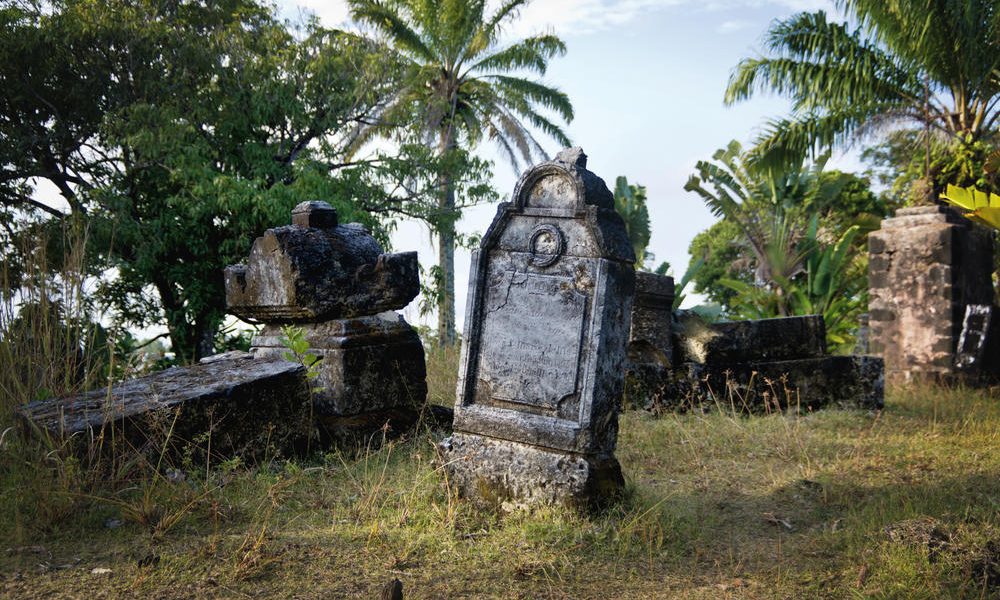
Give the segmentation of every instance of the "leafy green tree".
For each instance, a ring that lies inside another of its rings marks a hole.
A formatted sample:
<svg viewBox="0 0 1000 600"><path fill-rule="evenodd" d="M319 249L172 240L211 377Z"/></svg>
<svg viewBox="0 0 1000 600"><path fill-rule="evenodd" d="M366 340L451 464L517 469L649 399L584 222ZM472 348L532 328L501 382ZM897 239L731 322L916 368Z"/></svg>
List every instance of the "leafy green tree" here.
<svg viewBox="0 0 1000 600"><path fill-rule="evenodd" d="M855 26L828 21L825 12L803 13L772 23L765 37L765 56L741 60L731 76L724 100L730 104L747 99L760 91L771 91L791 98L792 115L769 121L754 149L754 159L770 167L798 162L811 151L848 143L892 124L923 128L925 145L936 135L948 141L949 145L966 148L995 140L1000 109L1000 78L1000 11L995 0L839 0L837 4Z"/></svg>
<svg viewBox="0 0 1000 600"><path fill-rule="evenodd" d="M543 75L550 59L565 52L565 44L555 35L536 35L504 45L501 41L503 30L528 0L505 0L489 15L486 11L487 0L349 0L353 18L370 26L408 65L408 74L404 84L371 127L357 138L357 147L374 138L385 135L385 127L411 123L427 144L434 146L436 158L444 160L458 150L473 149L484 140L492 141L518 170L521 159L530 164L533 156L546 157L544 150L531 131L537 130L565 146L570 142L560 125L546 114L546 110L569 122L574 114L567 95L541 82L512 74L521 70ZM441 171L437 209L425 217L438 239L438 338L443 346L455 343L454 272L455 225L463 205L456 202L455 180L462 168Z"/></svg>
<svg viewBox="0 0 1000 600"><path fill-rule="evenodd" d="M653 259L652 255L647 253L647 248L650 241L651 231L648 209L646 203L647 198L645 186L629 184L626 176L619 176L615 181L614 195L616 210L623 218L628 236L636 257L636 269L642 269L647 259Z"/></svg>
<svg viewBox="0 0 1000 600"><path fill-rule="evenodd" d="M737 141L713 155L713 161L697 162L698 174L691 177L684 189L696 193L721 220L693 240L690 249L692 260L705 262L694 274L696 290L722 305L730 316L754 318L822 313L830 323L829 339L832 344L846 344L849 340L847 328L864 308L867 279L864 270L863 233L875 228L887 209L878 197L869 190L865 181L847 173L823 172L824 158L809 167L791 170L779 175L752 167Z"/></svg>
<svg viewBox="0 0 1000 600"><path fill-rule="evenodd" d="M0 8L0 221L9 239L57 232L65 221L86 221L91 273L104 275L101 295L122 322L141 325L166 321L174 351L183 362L209 354L225 312L222 268L245 258L252 240L266 227L287 223L290 208L303 199L320 198L333 202L345 220L360 220L385 241L385 230L377 216L403 213L412 197L424 193L411 173L435 173L433 157L415 147L363 160L348 160L351 134L392 99L404 66L365 38L321 28L314 22L294 33L268 8L249 0L159 2L155 0L60 0L42 3L4 2ZM34 183L43 180L57 188L66 209L38 201Z"/></svg>

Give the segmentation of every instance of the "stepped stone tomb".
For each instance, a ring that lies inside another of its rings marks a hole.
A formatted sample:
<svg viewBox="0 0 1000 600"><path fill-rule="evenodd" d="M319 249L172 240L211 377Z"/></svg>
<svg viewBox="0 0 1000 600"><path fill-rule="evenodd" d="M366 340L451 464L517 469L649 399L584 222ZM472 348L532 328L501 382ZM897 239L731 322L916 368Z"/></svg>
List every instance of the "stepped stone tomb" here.
<svg viewBox="0 0 1000 600"><path fill-rule="evenodd" d="M426 397L424 352L418 335L395 310L403 307L418 294L419 284L416 252L386 254L361 224L339 224L336 211L326 202L304 202L293 209L291 225L270 229L255 240L247 263L225 269L227 302L232 313L265 326L252 342L251 353L235 352L210 357L195 366L174 368L80 395L32 403L19 408L18 415L26 430L57 439L95 440L110 425L137 449L155 441L150 432L155 423L174 421L174 443L179 445L211 433L212 451L224 454L255 454L270 447L294 452L319 428L325 442L335 441L345 434L369 434L389 423L396 430L412 425ZM286 348L281 338L284 324L302 328L310 352L318 357L316 378L307 377L307 369L298 362L285 360Z"/></svg>
<svg viewBox="0 0 1000 600"><path fill-rule="evenodd" d="M254 241L247 263L228 267L225 274L227 301L230 312L250 322L264 323L263 329L252 339L250 353L261 359L279 359L288 351L282 342L282 326L293 325L302 329L311 353L319 358L313 401L316 419L324 434L337 435L377 429L388 421L397 431L414 423L427 394L424 350L416 331L395 310L405 307L419 292L419 271L416 252L385 254L372 236L360 224L339 224L336 211L326 202L304 202L292 211L292 225L270 229Z"/></svg>
<svg viewBox="0 0 1000 600"><path fill-rule="evenodd" d="M869 319L871 351L885 358L886 379L894 383L926 378L948 381L962 379L968 382L996 377L1000 370L1000 353L987 351L997 344L1000 329L990 324L996 320L995 293L992 280L993 250L991 232L970 222L951 209L940 205L899 209L895 217L884 220L879 230L869 234Z"/></svg>
<svg viewBox="0 0 1000 600"><path fill-rule="evenodd" d="M578 147L562 151L555 160L535 166L523 174L509 203L502 203L479 248L473 254L452 436L439 445L450 480L465 496L482 496L514 506L537 503L565 503L581 506L598 504L620 493L624 480L614 453L635 282L634 255L622 220L615 210L613 197L602 179L586 169L586 156Z"/></svg>
<svg viewBox="0 0 1000 600"><path fill-rule="evenodd" d="M817 315L757 320L708 323L690 311L672 312L673 282L669 277L637 272L637 287L628 352L626 387L626 404L656 412L710 405L719 402L743 411L776 410L791 407L813 409L830 405L879 409L884 403L883 365L881 358L870 356L832 356L827 353L823 318Z"/></svg>

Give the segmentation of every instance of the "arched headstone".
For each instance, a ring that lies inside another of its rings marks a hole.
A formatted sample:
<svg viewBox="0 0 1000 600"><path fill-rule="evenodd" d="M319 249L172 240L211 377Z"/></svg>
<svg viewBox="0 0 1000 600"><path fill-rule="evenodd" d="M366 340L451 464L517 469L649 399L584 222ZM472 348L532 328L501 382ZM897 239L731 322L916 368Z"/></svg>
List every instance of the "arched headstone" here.
<svg viewBox="0 0 1000 600"><path fill-rule="evenodd" d="M452 481L466 494L484 493L520 503L543 502L590 503L616 493L624 483L614 452L623 384L625 354L635 285L634 256L622 219L614 209L614 200L604 181L586 169L586 157L578 147L562 151L555 160L535 166L521 177L510 203L503 203L473 257L455 413L455 434L441 444Z"/></svg>

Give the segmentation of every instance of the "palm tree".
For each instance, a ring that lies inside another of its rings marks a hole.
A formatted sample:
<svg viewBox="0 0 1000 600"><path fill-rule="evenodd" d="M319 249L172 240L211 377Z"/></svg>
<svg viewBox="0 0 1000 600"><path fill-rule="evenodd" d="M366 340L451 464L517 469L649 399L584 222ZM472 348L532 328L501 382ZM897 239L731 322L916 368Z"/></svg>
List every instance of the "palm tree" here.
<svg viewBox="0 0 1000 600"><path fill-rule="evenodd" d="M792 99L792 115L768 121L753 150L754 162L775 167L799 161L811 152L856 141L877 128L910 124L924 127L928 157L931 137L934 133L966 146L995 139L1000 97L1000 5L994 0L838 0L837 4L857 27L828 21L825 12L803 13L773 23L765 36L766 56L742 60L731 75L724 99L729 104L747 99L759 91L772 91Z"/></svg>
<svg viewBox="0 0 1000 600"><path fill-rule="evenodd" d="M566 94L548 85L513 73L524 71L545 74L549 59L565 53L565 44L555 35L537 35L504 45L500 44L504 28L528 0L505 0L491 15L486 14L486 0L348 0L354 20L370 25L410 66L411 75L393 103L387 107L379 122L383 124L415 123L428 146L433 144L438 158L445 158L458 149L473 149L483 140L494 142L516 170L520 168L520 158L529 163L548 156L531 131L538 130L565 146L571 145L562 127L541 111L546 108L568 122L573 118L573 108ZM454 259L456 208L454 173L445 170L438 181L437 215L431 226L437 233L439 257L438 332L441 345L452 345L455 341L454 290ZM384 131L376 125L358 138L360 144Z"/></svg>
<svg viewBox="0 0 1000 600"><path fill-rule="evenodd" d="M625 223L627 235L634 251L636 259L635 263L636 269L643 269L646 261L655 259L653 255L647 251L651 236L651 229L648 209L646 203L647 198L645 186L630 184L625 176L619 176L615 181L614 196L616 209Z"/></svg>
<svg viewBox="0 0 1000 600"><path fill-rule="evenodd" d="M746 245L752 254L755 280L758 286L769 287L782 280L790 280L803 272L806 251L801 244L806 231L805 207L827 205L839 191L835 186L820 186L820 175L827 159L823 156L807 169L799 168L778 171L757 169L749 163L749 157L736 140L714 154L711 161L696 162L697 175L691 175L683 189L696 193L715 216L735 223L742 235L741 243Z"/></svg>

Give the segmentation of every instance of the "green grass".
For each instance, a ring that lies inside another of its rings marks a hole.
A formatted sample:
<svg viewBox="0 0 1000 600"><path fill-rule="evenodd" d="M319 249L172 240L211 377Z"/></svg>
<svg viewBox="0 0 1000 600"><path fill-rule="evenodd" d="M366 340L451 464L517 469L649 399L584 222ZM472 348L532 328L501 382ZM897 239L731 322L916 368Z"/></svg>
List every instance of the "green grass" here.
<svg viewBox="0 0 1000 600"><path fill-rule="evenodd" d="M209 470L190 468L182 482L136 464L111 476L97 476L55 453L44 454L8 434L0 452L0 597L377 597L387 580L401 579L406 598L893 598L990 597L1000 595L1000 398L988 392L928 387L890 393L883 413L829 410L801 416L734 417L721 412L654 417L634 412L623 414L618 454L630 485L626 500L602 514L586 516L559 507L504 515L494 507L454 498L434 462L433 435L425 433L352 458L333 454L292 462L274 460L250 467L234 460ZM443 403L453 395L457 353L430 353L430 396Z"/></svg>

